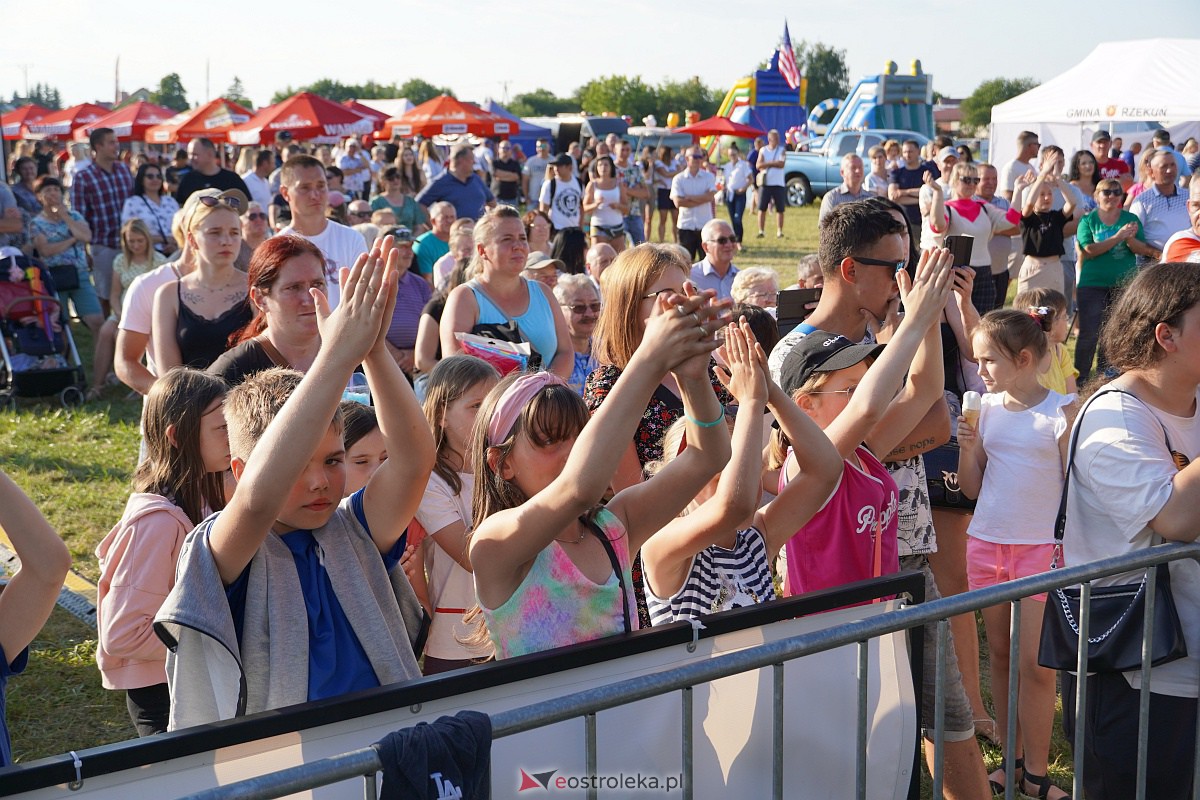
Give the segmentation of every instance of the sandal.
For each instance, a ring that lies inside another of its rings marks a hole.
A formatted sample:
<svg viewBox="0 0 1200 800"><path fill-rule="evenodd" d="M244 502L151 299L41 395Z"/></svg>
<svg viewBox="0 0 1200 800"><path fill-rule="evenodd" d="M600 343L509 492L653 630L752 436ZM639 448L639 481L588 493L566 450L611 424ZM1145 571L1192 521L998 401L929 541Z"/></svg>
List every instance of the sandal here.
<svg viewBox="0 0 1200 800"><path fill-rule="evenodd" d="M1036 775L1023 770L1023 776L1020 780L1020 784L1022 793L1030 797L1034 797L1040 800L1048 800L1049 794L1051 788L1059 788L1049 779L1048 775ZM1036 794L1025 790L1026 784L1036 787ZM1058 800L1071 800L1071 796L1065 793Z"/></svg>
<svg viewBox="0 0 1200 800"><path fill-rule="evenodd" d="M1006 787L1003 781L1005 776L1006 768L1005 760L1001 759L998 768L988 775L988 783L993 796L999 795L1004 796ZM1023 787L1024 775L1024 767L1023 758L1015 759L1014 766L1014 777L1018 784ZM991 776L1000 773L1000 780L994 780Z"/></svg>

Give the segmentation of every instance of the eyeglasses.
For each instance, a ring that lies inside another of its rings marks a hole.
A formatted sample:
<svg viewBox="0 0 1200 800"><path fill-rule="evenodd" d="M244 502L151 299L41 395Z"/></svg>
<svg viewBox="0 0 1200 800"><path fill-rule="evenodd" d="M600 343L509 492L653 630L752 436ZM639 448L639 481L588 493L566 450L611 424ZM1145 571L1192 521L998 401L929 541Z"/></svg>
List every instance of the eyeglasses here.
<svg viewBox="0 0 1200 800"><path fill-rule="evenodd" d="M866 265L885 267L892 269L897 272L904 269L907 265L907 260L895 261L882 260L852 255L849 257L853 260Z"/></svg>
<svg viewBox="0 0 1200 800"><path fill-rule="evenodd" d="M1099 191L1102 196L1109 197L1122 196L1125 192L1121 189L1103 189Z"/></svg>
<svg viewBox="0 0 1200 800"><path fill-rule="evenodd" d="M216 196L204 195L198 197L198 202L208 208L215 208L219 205L223 204L239 212L242 204L240 198L224 196L226 197Z"/></svg>
<svg viewBox="0 0 1200 800"><path fill-rule="evenodd" d="M359 218L370 217L372 213L371 211L351 211L348 216Z"/></svg>
<svg viewBox="0 0 1200 800"><path fill-rule="evenodd" d="M971 185L975 185L980 183L980 177L959 177L960 182Z"/></svg>
<svg viewBox="0 0 1200 800"><path fill-rule="evenodd" d="M162 180L162 175L157 173L146 173L144 176L144 180Z"/></svg>
<svg viewBox="0 0 1200 800"><path fill-rule="evenodd" d="M703 160L706 156L703 154L689 154L687 158L692 159Z"/></svg>
<svg viewBox="0 0 1200 800"><path fill-rule="evenodd" d="M597 314L601 311L603 305L599 302L594 302L589 304L578 304L568 306L564 304L563 308L568 308L571 312L577 315L581 315L590 310L592 313Z"/></svg>
<svg viewBox="0 0 1200 800"><path fill-rule="evenodd" d="M641 300L650 299L655 299L660 295L674 292L677 293L682 293L682 290L670 287L662 289L642 295Z"/></svg>
<svg viewBox="0 0 1200 800"><path fill-rule="evenodd" d="M737 242L736 238L732 236L722 236L707 241L710 243L714 243L720 245L736 244Z"/></svg>
<svg viewBox="0 0 1200 800"><path fill-rule="evenodd" d="M246 215L247 219L252 221L263 220L268 219L268 214L264 212L251 212Z"/></svg>
<svg viewBox="0 0 1200 800"><path fill-rule="evenodd" d="M821 394L842 395L849 399L859 386L855 386L852 386L845 389L837 390L813 391L807 392L807 394L814 395Z"/></svg>

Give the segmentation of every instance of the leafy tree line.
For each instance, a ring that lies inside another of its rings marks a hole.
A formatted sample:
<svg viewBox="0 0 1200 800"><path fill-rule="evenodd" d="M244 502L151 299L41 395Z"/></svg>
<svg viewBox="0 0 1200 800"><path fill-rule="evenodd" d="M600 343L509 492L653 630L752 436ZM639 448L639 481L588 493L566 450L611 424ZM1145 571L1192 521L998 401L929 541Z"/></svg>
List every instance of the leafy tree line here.
<svg viewBox="0 0 1200 800"><path fill-rule="evenodd" d="M641 76L610 75L592 79L565 97L543 88L515 95L507 105L514 114L524 117L552 116L559 113L584 111L595 115L610 112L628 116L638 125L647 115L654 115L660 125L665 125L669 112L697 111L703 119L715 115L726 90L708 86L697 76L681 81L666 79L655 85L648 84ZM278 102L299 91L309 91L335 101L406 97L416 105L443 94L453 94L449 87L437 86L417 77L400 83L382 83L372 80L357 85L326 78L297 88L289 87L275 93L270 102ZM850 89L845 50L800 40L793 48L802 74L808 79L807 99L810 105L829 97L844 97ZM1037 86L1032 78L998 78L985 81L962 103L964 129L987 126L993 106ZM177 72L165 75L150 94L151 101L180 112L190 107L186 91ZM53 110L63 107L58 89L41 83L30 87L28 98L12 93L11 106L35 102ZM222 95L247 107L254 107L237 75ZM763 69L770 62L763 61L758 68Z"/></svg>

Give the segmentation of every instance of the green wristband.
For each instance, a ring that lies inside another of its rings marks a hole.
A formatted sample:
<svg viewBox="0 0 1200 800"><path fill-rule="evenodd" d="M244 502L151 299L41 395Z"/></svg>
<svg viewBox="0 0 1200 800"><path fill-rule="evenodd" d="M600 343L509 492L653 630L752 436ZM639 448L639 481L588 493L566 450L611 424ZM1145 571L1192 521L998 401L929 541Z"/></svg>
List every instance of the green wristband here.
<svg viewBox="0 0 1200 800"><path fill-rule="evenodd" d="M705 422L698 420L691 416L685 413L684 417L689 422L703 428L709 428L714 427L723 422L725 417L723 407L721 413L716 420L709 422Z"/></svg>

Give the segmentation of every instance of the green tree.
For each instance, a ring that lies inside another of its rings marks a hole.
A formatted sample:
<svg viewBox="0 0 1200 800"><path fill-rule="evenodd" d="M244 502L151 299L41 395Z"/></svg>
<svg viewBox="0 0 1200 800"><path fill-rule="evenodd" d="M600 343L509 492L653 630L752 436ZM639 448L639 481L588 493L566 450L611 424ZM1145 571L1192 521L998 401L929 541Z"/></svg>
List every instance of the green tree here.
<svg viewBox="0 0 1200 800"><path fill-rule="evenodd" d="M963 100L961 106L963 128L973 130L987 126L991 121L992 107L1039 86L1038 82L1031 78L1008 79L1003 77L983 81L971 95Z"/></svg>
<svg viewBox="0 0 1200 800"><path fill-rule="evenodd" d="M450 87L439 87L419 78L413 78L406 81L398 87L393 87L394 93L380 96L385 97L406 98L415 105L417 105L445 94L454 95Z"/></svg>
<svg viewBox="0 0 1200 800"><path fill-rule="evenodd" d="M703 120L715 114L723 98L724 91L706 86L697 76L684 81L665 80L655 88L657 114L657 121L664 126L669 112L677 112L682 120L686 111L697 111ZM635 124L640 124L641 119L634 117Z"/></svg>
<svg viewBox="0 0 1200 800"><path fill-rule="evenodd" d="M520 117L531 117L554 116L558 114L579 110L579 105L572 97L563 98L544 88L540 88L531 92L516 94L508 105L508 110Z"/></svg>
<svg viewBox="0 0 1200 800"><path fill-rule="evenodd" d="M249 109L253 109L255 107L246 95L244 86L239 77L235 75L232 82L222 96Z"/></svg>
<svg viewBox="0 0 1200 800"><path fill-rule="evenodd" d="M654 90L643 82L640 76L629 77L614 75L594 79L580 87L576 94L580 107L589 114L598 115L607 112L630 116L634 120L639 122L643 117L656 111L657 99Z"/></svg>
<svg viewBox="0 0 1200 800"><path fill-rule="evenodd" d="M185 111L189 107L185 90L182 84L180 77L177 73L170 73L160 80L157 90L151 92L149 98L151 102L161 105L176 111Z"/></svg>
<svg viewBox="0 0 1200 800"><path fill-rule="evenodd" d="M62 109L61 96L57 89L46 84L38 83L30 87L28 97L24 97L13 91L10 105L17 107L32 103L36 103L50 110L58 110Z"/></svg>

